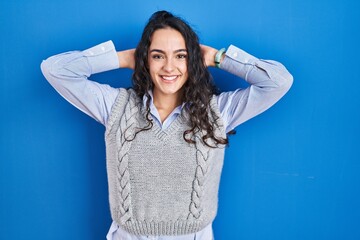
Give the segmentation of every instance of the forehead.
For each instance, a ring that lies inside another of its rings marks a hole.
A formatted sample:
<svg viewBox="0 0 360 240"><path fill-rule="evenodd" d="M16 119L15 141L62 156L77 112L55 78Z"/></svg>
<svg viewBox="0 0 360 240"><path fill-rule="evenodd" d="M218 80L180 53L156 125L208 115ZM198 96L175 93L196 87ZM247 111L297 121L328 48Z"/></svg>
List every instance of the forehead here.
<svg viewBox="0 0 360 240"><path fill-rule="evenodd" d="M180 32L174 29L170 28L166 28L164 29L159 29L154 32L151 38L150 50L155 49L168 50L172 50L185 49L186 47L185 41L183 37Z"/></svg>

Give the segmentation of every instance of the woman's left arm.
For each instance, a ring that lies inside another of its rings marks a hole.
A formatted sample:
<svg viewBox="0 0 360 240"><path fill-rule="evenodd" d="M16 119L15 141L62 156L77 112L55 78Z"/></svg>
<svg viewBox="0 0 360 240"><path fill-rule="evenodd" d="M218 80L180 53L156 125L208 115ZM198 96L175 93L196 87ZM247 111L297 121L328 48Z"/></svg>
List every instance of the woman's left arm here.
<svg viewBox="0 0 360 240"><path fill-rule="evenodd" d="M226 132L230 131L240 124L261 113L268 109L284 96L291 86L293 81L293 77L281 63L271 60L265 60L259 59L232 45L231 45L221 59L220 68L242 78L251 85L245 89L237 89L233 91L221 93L218 97L218 103L220 110L221 116L226 127ZM214 58L217 50L206 46L202 46L204 56L207 66L214 66Z"/></svg>

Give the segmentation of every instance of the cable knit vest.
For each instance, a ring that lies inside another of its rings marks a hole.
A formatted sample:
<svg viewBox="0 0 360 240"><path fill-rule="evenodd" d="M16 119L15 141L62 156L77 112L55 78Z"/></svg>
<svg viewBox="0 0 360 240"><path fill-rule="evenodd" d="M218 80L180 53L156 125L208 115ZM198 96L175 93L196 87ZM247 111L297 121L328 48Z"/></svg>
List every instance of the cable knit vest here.
<svg viewBox="0 0 360 240"><path fill-rule="evenodd" d="M112 218L124 229L133 234L140 235L181 235L197 232L213 221L217 213L218 197L218 190L224 155L224 147L210 148L203 144L200 133L193 137L197 144L190 144L184 141L183 132L189 128L187 118L184 112L175 119L167 129L162 130L155 122L150 130L139 132L134 139L134 134L138 129L147 125L145 118L145 111L141 101L132 90L121 89L113 107L107 124L105 133L110 206ZM216 116L208 115L217 121L216 136L225 137L225 130L223 126L215 97L213 97L210 105Z"/></svg>

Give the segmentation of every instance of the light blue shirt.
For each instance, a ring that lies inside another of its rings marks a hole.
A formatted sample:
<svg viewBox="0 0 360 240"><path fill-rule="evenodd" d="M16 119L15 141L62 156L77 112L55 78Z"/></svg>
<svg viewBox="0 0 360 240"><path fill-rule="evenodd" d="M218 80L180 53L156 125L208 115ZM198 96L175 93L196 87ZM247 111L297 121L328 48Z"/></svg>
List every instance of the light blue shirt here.
<svg viewBox="0 0 360 240"><path fill-rule="evenodd" d="M113 104L118 94L119 90L108 85L95 82L87 79L93 74L119 68L118 56L112 41L108 41L83 51L72 51L53 56L42 62L41 67L43 74L52 86L68 101L76 107L102 124L106 125ZM293 80L291 75L281 63L271 60L261 60L232 45L231 45L226 52L220 68L238 76L248 82L250 86L244 89L238 89L228 92L224 92L216 96L222 120L223 120L227 133L240 124L268 109L280 99L291 87ZM211 224L197 233L184 236L165 236L161 237L135 236L130 234L119 228L117 224L113 222L106 239L145 240L153 239L162 240L187 240L194 239L209 240L212 235L212 228ZM150 106L150 112L155 122L165 129L172 123L181 112L183 104L175 108L171 114L162 122L151 98ZM146 96L142 101L146 102ZM149 92L151 97L153 93Z"/></svg>
<svg viewBox="0 0 360 240"><path fill-rule="evenodd" d="M163 130L170 126L171 124L181 112L182 108L184 107L185 103L184 103L181 105L176 107L162 123L157 109L154 104L153 99L153 95L152 91L150 91L148 92L151 98L150 101L150 113L155 121ZM145 96L144 95L143 101L143 105L146 106L147 97Z"/></svg>

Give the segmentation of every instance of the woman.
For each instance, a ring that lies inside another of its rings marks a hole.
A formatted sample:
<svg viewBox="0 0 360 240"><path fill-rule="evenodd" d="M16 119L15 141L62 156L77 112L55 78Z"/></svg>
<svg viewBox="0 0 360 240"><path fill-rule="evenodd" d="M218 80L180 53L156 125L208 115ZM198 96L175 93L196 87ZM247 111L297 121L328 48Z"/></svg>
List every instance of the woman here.
<svg viewBox="0 0 360 240"><path fill-rule="evenodd" d="M213 238L212 223L216 215L219 183L224 155L224 148L228 142L226 134L243 122L266 110L282 97L289 89L292 83L292 77L282 64L277 62L260 60L234 46L219 50L199 44L198 37L185 21L165 11L159 11L152 15L144 30L138 48L116 52L113 43L109 41L86 50L69 52L48 58L41 66L44 76L57 91L72 104L106 126L106 150L110 205L113 222L106 239L164 239L168 240L191 239L209 240ZM134 68L132 89L115 88L88 80L89 75L119 68ZM248 88L217 94L207 67L219 67L244 79L250 84Z"/></svg>

